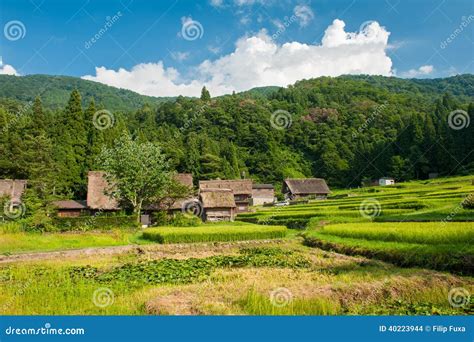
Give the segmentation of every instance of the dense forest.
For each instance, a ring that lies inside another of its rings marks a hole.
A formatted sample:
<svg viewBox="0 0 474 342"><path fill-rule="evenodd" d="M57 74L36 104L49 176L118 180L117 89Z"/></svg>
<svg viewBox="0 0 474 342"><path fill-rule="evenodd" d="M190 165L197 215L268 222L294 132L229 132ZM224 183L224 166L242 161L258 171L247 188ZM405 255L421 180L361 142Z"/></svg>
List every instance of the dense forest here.
<svg viewBox="0 0 474 342"><path fill-rule="evenodd" d="M334 78L326 77L300 81L286 88L268 87L215 98L204 88L200 98L179 97L167 100L146 97L131 92L80 80L60 89L70 78L61 78L59 85L39 91L31 77L7 77L0 82L0 178L30 179L30 184L40 184L43 191L66 197L85 198L87 170L97 169L97 157L103 147L110 147L118 137L128 132L137 140L159 143L174 169L180 172L191 172L195 179L231 178L250 177L256 181L280 184L285 177L324 177L332 187L357 187L365 180L391 175L398 180L423 179L434 173L442 175L474 173L474 75L462 75L446 79L430 80L410 80L382 77L346 76ZM66 90L69 98L63 99Z"/></svg>

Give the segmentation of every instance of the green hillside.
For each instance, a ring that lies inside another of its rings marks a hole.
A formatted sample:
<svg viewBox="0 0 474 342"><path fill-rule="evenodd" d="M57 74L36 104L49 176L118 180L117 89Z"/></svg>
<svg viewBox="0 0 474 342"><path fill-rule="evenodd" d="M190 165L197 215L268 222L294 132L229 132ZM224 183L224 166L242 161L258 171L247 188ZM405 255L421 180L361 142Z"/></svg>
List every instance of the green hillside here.
<svg viewBox="0 0 474 342"><path fill-rule="evenodd" d="M372 179L389 176L399 181L427 179L430 173L437 173L441 176L473 174L474 170L474 75L462 75L444 79L428 80L411 80L385 77L345 76L335 78L325 77L300 81L285 88L261 88L242 93L215 97L206 93L202 98L178 97L172 101L142 96L132 92L74 78L64 77L32 76L22 77L4 76L0 99L0 129L7 133L0 136L0 177L25 179L44 178L53 183L57 193L73 194L78 198L84 197L86 171L99 167L96 158L103 146L112 146L118 137L127 132L138 139L159 144L169 160L170 168L177 171L193 173L194 179L233 179L245 176L260 182L279 184L286 177L324 177L331 187L356 187ZM98 130L93 124L94 115L103 106L112 113L110 125ZM38 93L38 89L46 89L40 94L41 102L24 111L14 108L17 100L26 101ZM41 170L51 170L49 175Z"/></svg>
<svg viewBox="0 0 474 342"><path fill-rule="evenodd" d="M110 110L128 111L137 109L141 107L145 104L155 105L168 99L141 95L129 90L124 89L120 89L99 83L75 77L63 76L35 75L22 76L0 75L0 98L8 98L24 103L34 100L35 96L40 96L46 108L54 109L61 108L65 106L72 90L77 89L82 94L83 106L94 97L95 102L102 105Z"/></svg>

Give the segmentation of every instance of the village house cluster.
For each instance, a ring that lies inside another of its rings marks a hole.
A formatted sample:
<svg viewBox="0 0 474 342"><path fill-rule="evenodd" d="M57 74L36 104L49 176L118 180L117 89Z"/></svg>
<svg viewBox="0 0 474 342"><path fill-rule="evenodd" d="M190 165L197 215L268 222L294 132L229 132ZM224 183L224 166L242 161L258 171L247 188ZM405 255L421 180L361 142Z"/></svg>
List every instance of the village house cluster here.
<svg viewBox="0 0 474 342"><path fill-rule="evenodd" d="M150 219L152 212L160 210L167 210L172 213L183 211L188 204L196 203L200 208L199 213L204 221L232 221L238 213L247 212L250 206L269 205L276 203L275 190L273 184L256 184L250 179L223 180L218 179L214 180L199 180L198 185L198 191L196 196L180 199L173 202L166 208L155 206L148 206L143 209L142 224L147 225L151 223ZM103 171L90 171L88 175L87 196L86 200L60 200L53 203L57 209L57 217L77 217L87 215L94 215L98 213L117 212L121 210L119 202L106 193L110 188ZM284 179L282 186L282 192L286 200L297 200L305 198L325 199L330 192L325 180L318 178L305 178L303 179ZM0 197L7 196L11 201L19 202L27 184L27 180L0 180ZM193 176L189 173L178 173L175 177L178 182L193 189Z"/></svg>

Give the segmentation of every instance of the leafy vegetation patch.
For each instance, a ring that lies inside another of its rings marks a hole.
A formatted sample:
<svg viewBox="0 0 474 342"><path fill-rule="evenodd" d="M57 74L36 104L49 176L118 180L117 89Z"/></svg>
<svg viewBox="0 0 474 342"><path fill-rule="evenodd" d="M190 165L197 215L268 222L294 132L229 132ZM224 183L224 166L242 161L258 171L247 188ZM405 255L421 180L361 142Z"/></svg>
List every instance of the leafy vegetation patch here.
<svg viewBox="0 0 474 342"><path fill-rule="evenodd" d="M179 284L189 283L202 280L209 276L214 269L219 268L258 267L274 267L305 268L310 266L309 260L297 254L282 250L278 248L250 248L248 249L241 249L239 255L224 255L205 258L191 258L182 260L172 259L164 259L134 263L127 263L109 270L100 270L95 267L86 266L72 267L69 272L72 279L91 279L102 283L117 282L124 282L132 286L141 286L147 284L160 284L164 283Z"/></svg>

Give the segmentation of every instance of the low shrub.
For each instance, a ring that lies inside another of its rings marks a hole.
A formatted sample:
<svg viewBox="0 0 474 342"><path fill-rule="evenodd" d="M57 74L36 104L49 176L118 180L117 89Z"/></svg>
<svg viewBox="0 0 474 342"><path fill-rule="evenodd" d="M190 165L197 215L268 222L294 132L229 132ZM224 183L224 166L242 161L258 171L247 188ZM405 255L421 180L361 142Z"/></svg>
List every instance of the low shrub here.
<svg viewBox="0 0 474 342"><path fill-rule="evenodd" d="M464 199L462 203L462 207L465 209L474 209L474 193L470 194Z"/></svg>
<svg viewBox="0 0 474 342"><path fill-rule="evenodd" d="M101 229L102 230L109 230L115 228L125 228L123 229L137 228L138 226L136 221L136 217L132 216L82 216L80 217L58 217L54 218L53 223L60 231L71 231L80 230L84 231Z"/></svg>
<svg viewBox="0 0 474 342"><path fill-rule="evenodd" d="M285 237L287 230L285 227L277 226L260 226L254 225L234 226L222 225L224 226L214 225L207 225L198 227L184 227L180 228L174 227L150 228L143 231L143 238L161 243L185 243L202 242L225 241L253 240L256 239L272 239Z"/></svg>
<svg viewBox="0 0 474 342"><path fill-rule="evenodd" d="M182 212L175 213L170 215L164 211L160 211L153 213L153 218L154 226L162 226L185 227L194 227L199 226L202 222L201 218L193 215L181 213Z"/></svg>

